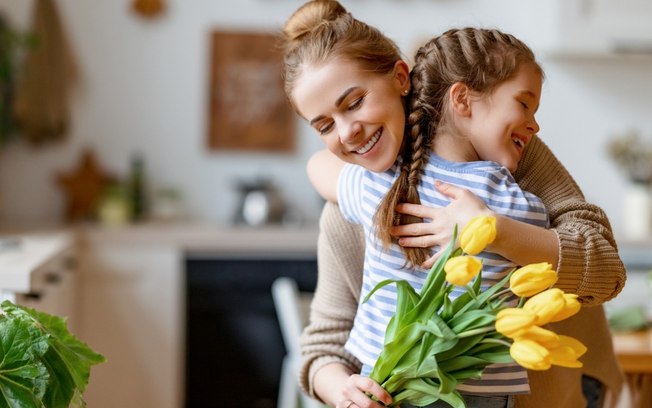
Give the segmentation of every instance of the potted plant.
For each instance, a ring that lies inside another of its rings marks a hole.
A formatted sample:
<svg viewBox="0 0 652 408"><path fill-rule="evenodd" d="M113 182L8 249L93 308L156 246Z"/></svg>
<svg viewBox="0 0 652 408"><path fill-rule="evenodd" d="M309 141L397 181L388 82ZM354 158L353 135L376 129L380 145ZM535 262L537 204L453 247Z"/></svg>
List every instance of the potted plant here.
<svg viewBox="0 0 652 408"><path fill-rule="evenodd" d="M5 301L1 304L0 323L0 407L43 408L57 408L84 407L83 393L88 383L91 366L105 361L104 357L93 350L70 333L67 329L65 319L28 308L16 305L9 301Z"/></svg>

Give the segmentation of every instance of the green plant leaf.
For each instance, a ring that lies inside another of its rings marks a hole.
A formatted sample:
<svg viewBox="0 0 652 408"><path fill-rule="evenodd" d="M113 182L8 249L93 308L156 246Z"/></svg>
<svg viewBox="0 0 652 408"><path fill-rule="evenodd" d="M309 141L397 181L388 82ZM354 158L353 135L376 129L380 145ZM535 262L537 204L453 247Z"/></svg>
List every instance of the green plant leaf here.
<svg viewBox="0 0 652 408"><path fill-rule="evenodd" d="M29 320L32 325L48 336L49 348L43 356L42 361L50 374L48 386L42 402L49 408L67 408L75 395L83 393L88 383L91 366L106 361L103 356L95 352L68 331L64 319L5 301L1 305L6 314L11 317Z"/></svg>
<svg viewBox="0 0 652 408"><path fill-rule="evenodd" d="M395 397L393 405L402 402L411 404L417 406L423 406L428 405L438 400L442 400L455 408L465 408L466 404L458 391L454 390L449 393L443 394L439 392L440 385L437 381L427 378L419 378L408 381L405 386L406 390Z"/></svg>
<svg viewBox="0 0 652 408"><path fill-rule="evenodd" d="M467 369L470 367L477 367L486 365L486 360L480 357L463 355L461 356L457 356L456 358L447 360L440 364L441 369L450 372L459 371L457 370Z"/></svg>
<svg viewBox="0 0 652 408"><path fill-rule="evenodd" d="M0 407L23 408L42 408L41 399L45 392L49 376L46 367L38 360L48 349L48 336L32 326L27 319L12 319L0 314Z"/></svg>
<svg viewBox="0 0 652 408"><path fill-rule="evenodd" d="M411 322L406 316L408 312L412 309L419 300L419 296L411 285L407 281L401 280L396 280L395 282L397 286L397 302L396 311L388 324L385 335L386 339L392 339L400 329Z"/></svg>
<svg viewBox="0 0 652 408"><path fill-rule="evenodd" d="M400 360L412 347L418 341L419 341L425 330L425 325L418 323L412 323L402 327L391 341L385 344L370 374L370 378L381 384L385 381Z"/></svg>
<svg viewBox="0 0 652 408"><path fill-rule="evenodd" d="M489 303L489 299L496 293L504 288L512 274L511 272L498 282L484 291L479 294L476 299L474 299L465 304L457 313L458 314L463 313L471 309L481 309Z"/></svg>
<svg viewBox="0 0 652 408"><path fill-rule="evenodd" d="M461 314L459 314L449 321L449 325L454 332L459 334L465 331L485 327L494 323L496 318L496 311L478 309L480 310L471 310Z"/></svg>
<svg viewBox="0 0 652 408"><path fill-rule="evenodd" d="M464 355L471 349L479 342L483 339L483 335L477 335L460 339L454 348L449 350L444 351L438 354L437 358L440 363L451 358L454 358L460 355Z"/></svg>

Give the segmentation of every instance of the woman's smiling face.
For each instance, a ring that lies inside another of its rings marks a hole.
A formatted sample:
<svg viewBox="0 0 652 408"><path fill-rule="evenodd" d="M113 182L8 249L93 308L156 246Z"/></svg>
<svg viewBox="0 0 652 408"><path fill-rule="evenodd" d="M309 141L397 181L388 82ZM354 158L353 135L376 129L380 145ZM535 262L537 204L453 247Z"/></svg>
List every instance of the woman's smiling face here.
<svg viewBox="0 0 652 408"><path fill-rule="evenodd" d="M385 75L361 71L356 63L341 58L318 65L310 65L304 68L291 94L292 101L299 114L316 130L329 150L343 161L362 166L374 172L381 172L390 168L394 163L399 153L403 141L405 126L405 111L402 98L403 92L409 88L409 73L407 65L402 61L397 62L392 72Z"/></svg>

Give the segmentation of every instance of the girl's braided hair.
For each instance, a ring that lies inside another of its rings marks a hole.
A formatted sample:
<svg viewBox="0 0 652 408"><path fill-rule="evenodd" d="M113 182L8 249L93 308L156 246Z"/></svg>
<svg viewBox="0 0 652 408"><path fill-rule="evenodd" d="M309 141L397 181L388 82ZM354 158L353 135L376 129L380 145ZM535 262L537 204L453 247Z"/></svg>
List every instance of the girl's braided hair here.
<svg viewBox="0 0 652 408"><path fill-rule="evenodd" d="M390 227L424 221L420 218L402 215L395 211L396 204L403 202L420 204L417 188L421 177L421 170L430 153L433 138L439 130L451 125L445 120L448 109L448 92L453 85L459 82L465 84L478 93L487 95L497 86L514 75L522 62L531 62L536 66L543 77L543 72L529 47L513 36L494 29L464 28L449 30L426 43L416 53L414 66L411 72L411 92L408 98L408 112L406 139L404 145L400 175L383 200L375 217L375 221L380 239L387 245L391 242ZM428 248L404 248L408 263L414 265L420 265L431 255Z"/></svg>

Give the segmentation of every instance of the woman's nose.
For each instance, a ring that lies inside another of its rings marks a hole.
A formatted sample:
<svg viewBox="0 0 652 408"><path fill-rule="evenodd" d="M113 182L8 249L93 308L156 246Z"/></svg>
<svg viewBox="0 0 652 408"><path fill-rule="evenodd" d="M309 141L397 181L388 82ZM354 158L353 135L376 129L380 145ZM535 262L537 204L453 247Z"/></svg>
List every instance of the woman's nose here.
<svg viewBox="0 0 652 408"><path fill-rule="evenodd" d="M359 122L354 120L342 120L338 126L340 130L339 134L341 143L345 143L349 142L354 141L356 137L361 131L361 126Z"/></svg>

